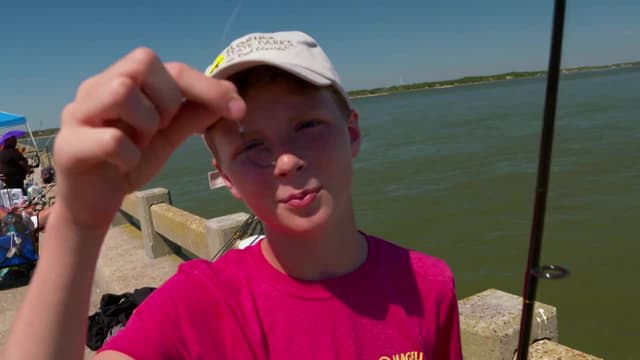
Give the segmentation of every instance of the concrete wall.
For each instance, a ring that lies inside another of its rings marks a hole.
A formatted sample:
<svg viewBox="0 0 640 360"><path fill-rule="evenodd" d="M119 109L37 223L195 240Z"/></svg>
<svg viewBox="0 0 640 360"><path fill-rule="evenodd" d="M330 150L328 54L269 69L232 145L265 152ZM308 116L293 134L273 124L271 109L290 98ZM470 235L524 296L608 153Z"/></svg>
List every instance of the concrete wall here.
<svg viewBox="0 0 640 360"><path fill-rule="evenodd" d="M461 337L464 356L465 360L512 360L517 349L521 314L523 302L522 297L494 289L490 289L458 301L460 315ZM556 308L550 305L536 302L534 306L534 313L530 341L530 346L529 359L599 359L559 344L558 318Z"/></svg>
<svg viewBox="0 0 640 360"><path fill-rule="evenodd" d="M249 215L245 213L236 213L212 219L206 219L172 206L168 190L163 188L156 188L133 193L126 196L121 206L121 215L116 217L113 224L125 224L132 220L140 227L145 254L152 259L175 254L178 247L195 256L208 259L218 252L224 243L239 227Z"/></svg>

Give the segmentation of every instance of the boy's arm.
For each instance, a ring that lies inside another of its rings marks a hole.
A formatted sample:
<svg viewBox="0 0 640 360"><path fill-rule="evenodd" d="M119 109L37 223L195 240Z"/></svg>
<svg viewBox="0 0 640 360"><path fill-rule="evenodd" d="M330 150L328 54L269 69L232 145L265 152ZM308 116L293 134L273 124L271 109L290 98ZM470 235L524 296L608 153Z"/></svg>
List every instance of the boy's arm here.
<svg viewBox="0 0 640 360"><path fill-rule="evenodd" d="M3 357L7 359L81 358L84 348L89 300L95 265L100 245L100 241L106 231L87 229L75 226L64 218L63 211L53 211L46 235L47 244L43 247L40 259L25 298L16 316L7 340L6 351ZM58 203L55 210L61 210L63 204Z"/></svg>
<svg viewBox="0 0 640 360"><path fill-rule="evenodd" d="M162 64L152 51L138 48L101 73L85 81L79 88L75 100L63 110L60 132L56 138L54 153L58 178L56 202L49 217L42 254L24 300L18 311L4 349L0 354L1 359L82 359L87 329L88 306L95 266L101 245L110 223L126 194L139 188L154 175L178 146L192 134L201 132L220 118L238 119L244 116L244 104L237 94L235 87L229 83L208 78L196 70L181 64Z"/></svg>

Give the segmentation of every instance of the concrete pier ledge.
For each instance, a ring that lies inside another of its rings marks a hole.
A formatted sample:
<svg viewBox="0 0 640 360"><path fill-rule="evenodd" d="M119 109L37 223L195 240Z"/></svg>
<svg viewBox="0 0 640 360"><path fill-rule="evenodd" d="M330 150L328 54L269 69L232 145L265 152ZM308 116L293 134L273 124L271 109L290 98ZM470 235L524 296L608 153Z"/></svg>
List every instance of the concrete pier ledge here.
<svg viewBox="0 0 640 360"><path fill-rule="evenodd" d="M549 340L543 340L533 343L530 347L528 359L533 360L602 360L604 359L587 354Z"/></svg>
<svg viewBox="0 0 640 360"><path fill-rule="evenodd" d="M489 289L482 292L466 298L459 301L460 324L463 353L465 360L513 360L518 346L521 313L523 301L521 297L495 289ZM547 304L536 302L534 306L534 315L531 329L529 359L536 360L594 360L599 358L559 344L559 336L557 314L556 308Z"/></svg>

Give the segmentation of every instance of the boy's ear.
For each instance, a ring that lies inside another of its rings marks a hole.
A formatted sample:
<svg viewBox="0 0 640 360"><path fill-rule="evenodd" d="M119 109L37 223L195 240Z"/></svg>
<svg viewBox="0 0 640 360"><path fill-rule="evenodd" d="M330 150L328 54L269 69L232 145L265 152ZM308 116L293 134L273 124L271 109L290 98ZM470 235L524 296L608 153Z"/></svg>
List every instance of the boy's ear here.
<svg viewBox="0 0 640 360"><path fill-rule="evenodd" d="M242 196L240 194L234 186L232 182L226 174L222 169L215 157L212 161L213 166L214 166L221 176L222 179L225 185L232 195L234 197L237 199L242 200Z"/></svg>
<svg viewBox="0 0 640 360"><path fill-rule="evenodd" d="M349 116L348 123L347 123L351 147L352 158L354 158L358 155L361 141L361 135L358 122L359 118L359 113L355 110L351 110Z"/></svg>

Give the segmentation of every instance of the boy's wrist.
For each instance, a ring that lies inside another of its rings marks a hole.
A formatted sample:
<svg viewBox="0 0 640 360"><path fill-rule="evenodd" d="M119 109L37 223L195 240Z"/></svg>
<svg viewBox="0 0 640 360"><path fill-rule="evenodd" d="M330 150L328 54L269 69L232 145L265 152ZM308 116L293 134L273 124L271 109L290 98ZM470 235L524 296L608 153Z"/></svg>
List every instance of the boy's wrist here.
<svg viewBox="0 0 640 360"><path fill-rule="evenodd" d="M93 239L100 239L100 243L106 234L111 223L99 224L87 224L77 221L77 218L70 209L71 204L68 204L63 201L56 201L55 205L51 209L51 213L47 222L48 224L48 228L58 227L66 233L73 234L82 239L86 239L85 243L94 242Z"/></svg>

